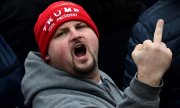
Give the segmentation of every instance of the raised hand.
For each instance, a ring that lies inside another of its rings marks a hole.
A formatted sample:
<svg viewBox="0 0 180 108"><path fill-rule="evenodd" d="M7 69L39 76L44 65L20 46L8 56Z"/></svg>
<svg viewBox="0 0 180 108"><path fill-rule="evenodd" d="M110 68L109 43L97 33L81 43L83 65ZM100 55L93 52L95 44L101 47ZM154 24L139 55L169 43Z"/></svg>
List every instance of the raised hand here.
<svg viewBox="0 0 180 108"><path fill-rule="evenodd" d="M154 38L153 42L150 40L146 40L142 43L144 44L139 44L137 45L132 53L132 57L136 65L138 70L138 75L137 73L138 80L151 86L158 86L162 78L162 77L169 67L171 63L172 59L172 53L170 49L166 47L166 45L162 42L162 38L164 22L162 19L159 19L156 25L156 28L154 34Z"/></svg>

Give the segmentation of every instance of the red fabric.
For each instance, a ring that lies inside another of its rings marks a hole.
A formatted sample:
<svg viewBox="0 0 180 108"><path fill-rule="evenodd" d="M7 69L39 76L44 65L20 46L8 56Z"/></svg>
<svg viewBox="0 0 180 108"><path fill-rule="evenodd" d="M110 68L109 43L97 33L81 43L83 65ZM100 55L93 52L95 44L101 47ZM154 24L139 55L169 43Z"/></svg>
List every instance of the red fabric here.
<svg viewBox="0 0 180 108"><path fill-rule="evenodd" d="M47 7L47 9L42 12L39 16L34 28L35 37L39 47L39 49L42 55L43 59L44 59L47 53L47 49L50 41L53 35L59 26L60 26L64 23L70 21L80 21L84 22L92 28L98 37L99 39L99 34L98 30L96 26L90 17L84 9L79 5L71 2L65 1L58 1L60 2L56 2Z"/></svg>

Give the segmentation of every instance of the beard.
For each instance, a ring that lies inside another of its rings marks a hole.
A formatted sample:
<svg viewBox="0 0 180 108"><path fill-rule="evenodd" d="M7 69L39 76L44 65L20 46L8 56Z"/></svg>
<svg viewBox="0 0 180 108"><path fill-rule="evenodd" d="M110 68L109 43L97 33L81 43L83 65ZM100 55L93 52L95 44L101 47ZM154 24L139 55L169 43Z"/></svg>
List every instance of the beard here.
<svg viewBox="0 0 180 108"><path fill-rule="evenodd" d="M76 64L74 60L73 62L73 69L77 74L85 76L91 74L93 72L97 65L94 57L92 54L93 53L90 53L92 58L92 61L88 66L84 67L80 67L77 65Z"/></svg>

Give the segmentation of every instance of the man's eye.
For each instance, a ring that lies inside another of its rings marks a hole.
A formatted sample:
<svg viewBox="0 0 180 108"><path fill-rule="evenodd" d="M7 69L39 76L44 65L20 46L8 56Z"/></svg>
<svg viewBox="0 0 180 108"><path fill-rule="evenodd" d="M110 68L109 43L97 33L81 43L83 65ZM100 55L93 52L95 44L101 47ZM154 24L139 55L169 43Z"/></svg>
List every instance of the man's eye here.
<svg viewBox="0 0 180 108"><path fill-rule="evenodd" d="M57 33L55 37L55 38L60 37L66 34L68 32L66 31L62 31L58 33Z"/></svg>
<svg viewBox="0 0 180 108"><path fill-rule="evenodd" d="M63 32L61 32L57 35L61 36L65 33Z"/></svg>
<svg viewBox="0 0 180 108"><path fill-rule="evenodd" d="M80 25L76 26L76 29L80 29L88 27L87 25Z"/></svg>

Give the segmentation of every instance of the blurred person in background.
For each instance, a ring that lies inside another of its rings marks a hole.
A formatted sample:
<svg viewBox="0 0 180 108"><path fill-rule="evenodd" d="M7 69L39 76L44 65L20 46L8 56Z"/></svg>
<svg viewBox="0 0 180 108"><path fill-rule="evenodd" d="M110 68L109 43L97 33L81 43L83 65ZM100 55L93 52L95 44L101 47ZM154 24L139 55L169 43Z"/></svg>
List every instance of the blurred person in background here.
<svg viewBox="0 0 180 108"><path fill-rule="evenodd" d="M36 21L40 12L54 0L5 0L1 0L0 3L0 56L0 85L1 89L0 90L0 108L24 108L24 99L22 95L21 90L20 83L21 85L21 80L25 72L24 71L24 61L29 51L34 50L38 51L38 48L34 38L33 28Z"/></svg>

